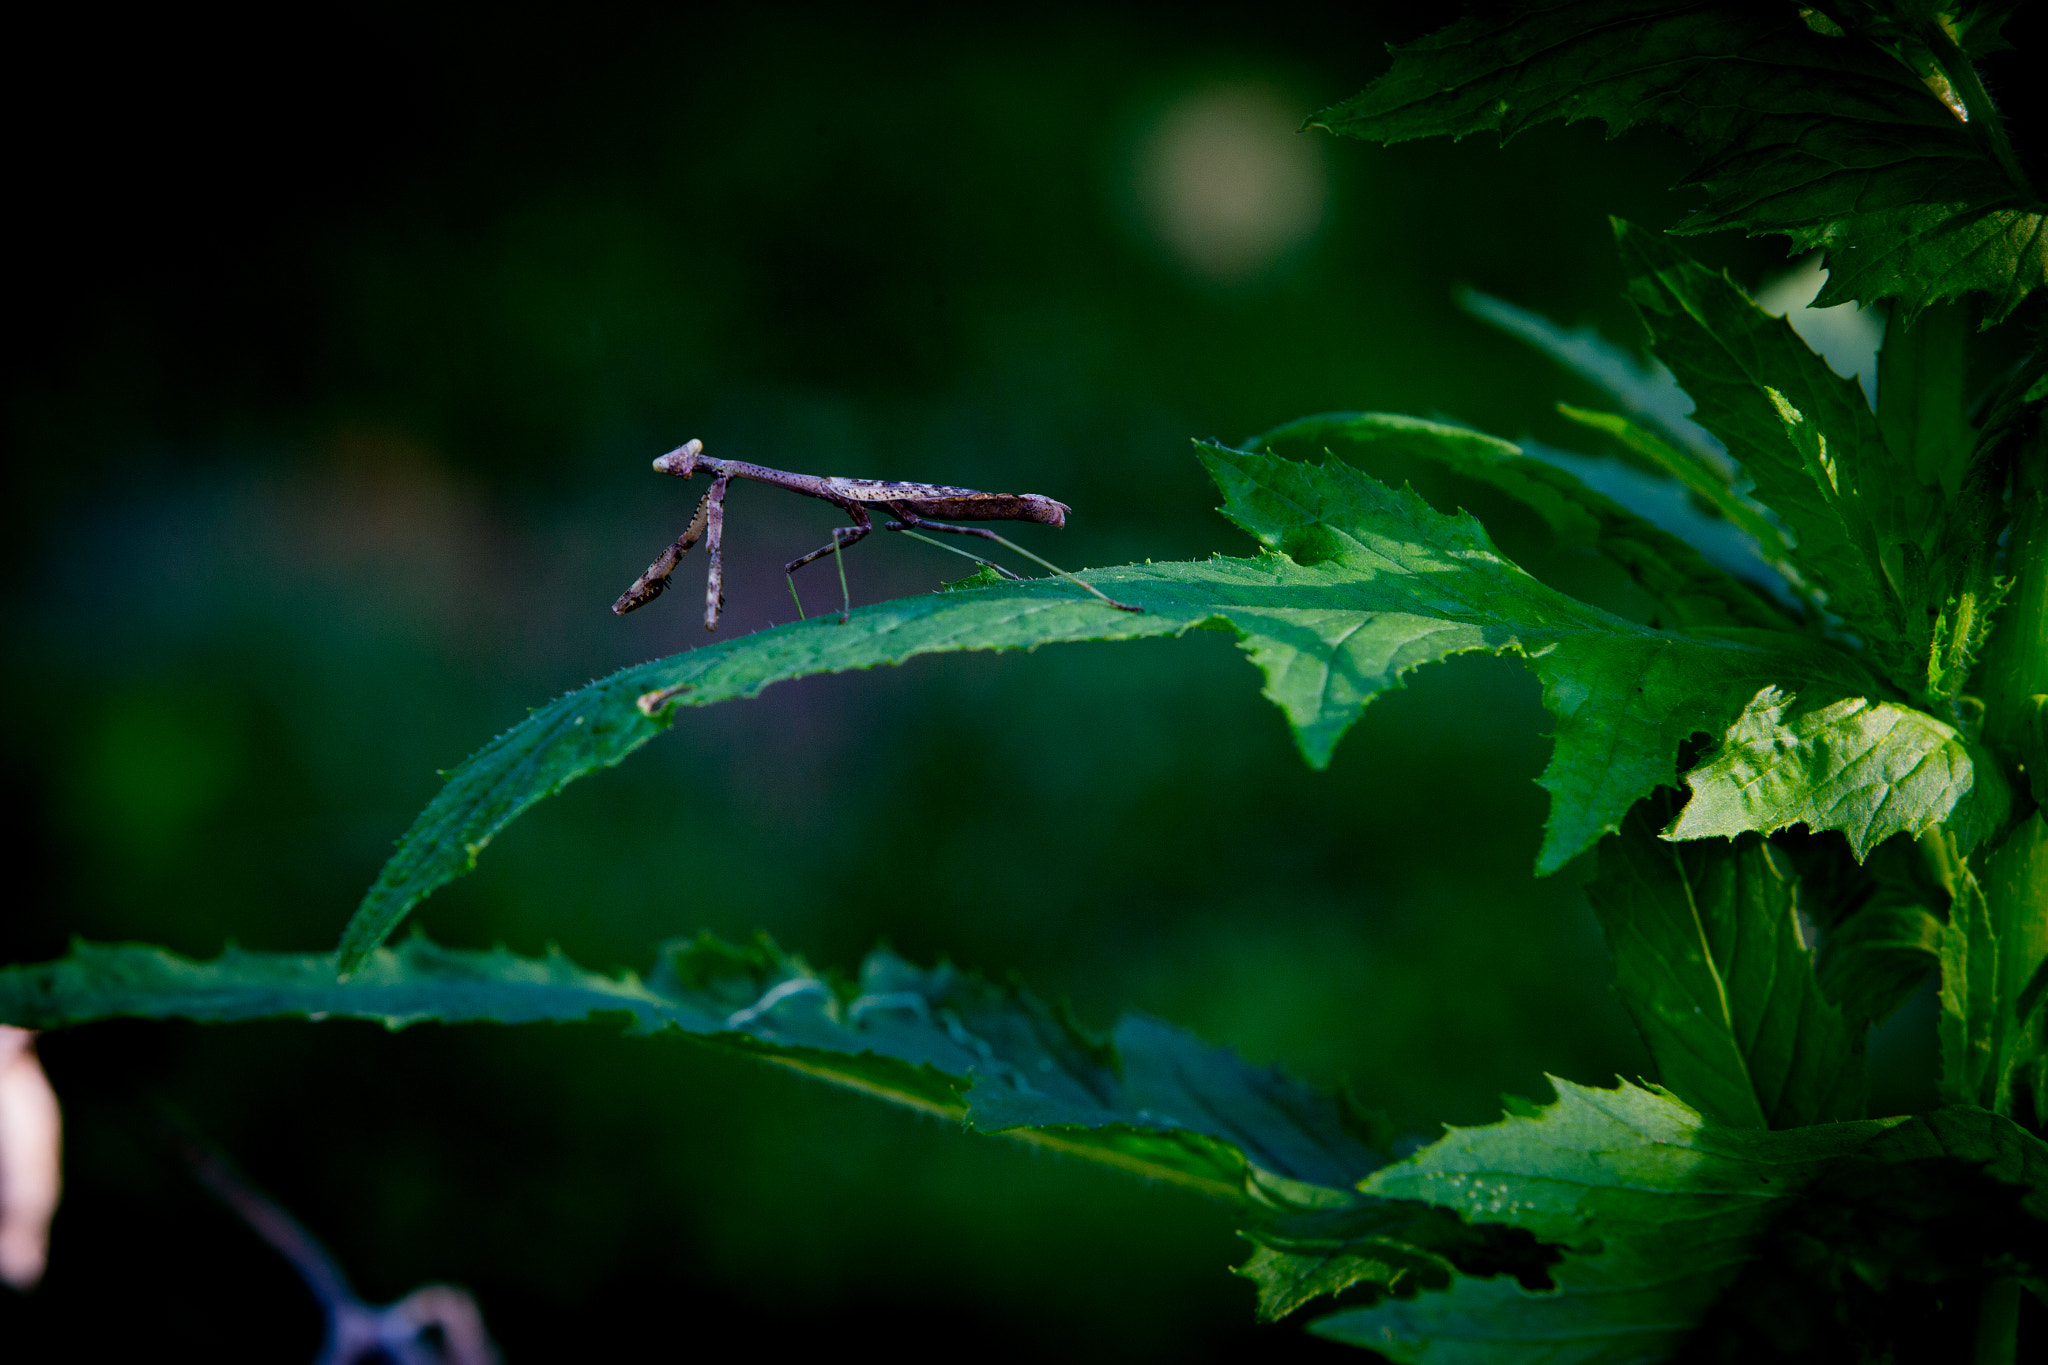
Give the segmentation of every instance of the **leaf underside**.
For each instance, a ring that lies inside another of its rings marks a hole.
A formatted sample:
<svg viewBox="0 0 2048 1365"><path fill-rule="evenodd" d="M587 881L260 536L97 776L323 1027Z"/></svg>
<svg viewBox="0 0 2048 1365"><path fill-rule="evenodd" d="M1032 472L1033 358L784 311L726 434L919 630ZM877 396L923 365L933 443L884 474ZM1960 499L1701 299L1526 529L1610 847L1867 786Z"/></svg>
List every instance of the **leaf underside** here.
<svg viewBox="0 0 2048 1365"><path fill-rule="evenodd" d="M1346 1103L1148 1017L1128 1015L1103 1039L1018 988L998 986L947 965L921 969L881 949L868 956L855 983L837 983L766 941L739 948L707 936L666 945L648 978L590 973L554 951L542 958L438 947L419 935L377 952L347 981L336 981L333 956L228 950L212 961L194 961L152 946L78 944L58 962L0 969L0 1022L45 1030L116 1017L232 1022L285 1017L370 1020L394 1029L425 1022L522 1024L624 1018L633 1034L679 1033L982 1131L1009 1135L1242 1203L1284 1197L1297 1185L1322 1203L1357 1204L1350 1187L1383 1162L1371 1121Z"/></svg>

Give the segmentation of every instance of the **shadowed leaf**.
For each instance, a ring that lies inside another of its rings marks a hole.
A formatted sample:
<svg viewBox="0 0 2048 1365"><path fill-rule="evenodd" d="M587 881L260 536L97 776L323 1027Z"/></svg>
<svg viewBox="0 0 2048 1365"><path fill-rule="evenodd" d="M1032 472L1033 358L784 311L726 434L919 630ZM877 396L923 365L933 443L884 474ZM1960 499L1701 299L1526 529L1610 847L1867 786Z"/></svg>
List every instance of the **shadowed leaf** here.
<svg viewBox="0 0 2048 1365"><path fill-rule="evenodd" d="M2048 821L2037 811L1980 860L1981 875L1959 858L1948 922L1940 948L1942 1093L1951 1102L1974 1103L2001 1115L2012 1113L2017 1084L2032 1090L2036 1119L2048 1118L2048 1019L2044 1019L2044 990L2048 990Z"/></svg>
<svg viewBox="0 0 2048 1365"><path fill-rule="evenodd" d="M1712 1310L1804 1194L1838 1171L1945 1158L1965 1163L2009 1187L2006 1200L2041 1205L2048 1150L2010 1122L1973 1109L1945 1110L1923 1117L1827 1124L1781 1131L1720 1128L1665 1093L1626 1084L1604 1091L1557 1080L1558 1101L1532 1116L1513 1116L1483 1128L1457 1129L1413 1157L1377 1171L1363 1186L1369 1194L1426 1201L1473 1221L1517 1227L1565 1250L1549 1271L1552 1288L1535 1290L1508 1276L1457 1276L1448 1288L1332 1314L1312 1324L1318 1334L1378 1351L1395 1361L1443 1365L1620 1365L1668 1358Z"/></svg>
<svg viewBox="0 0 2048 1365"><path fill-rule="evenodd" d="M1967 124L1957 115L1964 93L1983 99L1967 59L1931 15L1912 25L1915 50L1802 17L1801 6L1648 0L1577 0L1492 7L1398 50L1391 70L1358 96L1323 111L1310 121L1333 132L1388 143L1429 136L1498 131L1503 138L1543 121L1598 118L1614 133L1643 123L1665 127L1686 138L1705 158L1688 180L1704 191L1704 202L1676 231L1785 232L1799 249L1824 246L1830 279L1817 305L1897 298L1904 313L1969 292L1985 294L1992 319L2001 318L2048 278L2048 210L2020 172L1986 103ZM1930 44L1948 66L1922 66Z"/></svg>
<svg viewBox="0 0 2048 1365"><path fill-rule="evenodd" d="M1326 1201L1353 1202L1350 1186L1384 1160L1369 1144L1385 1137L1345 1103L1148 1018L1129 1015L1101 1039L1026 993L942 965L924 970L879 949L868 957L855 984L838 984L766 942L738 948L707 936L666 946L648 978L590 973L555 952L543 958L440 948L419 936L375 953L346 981L336 981L333 956L228 950L212 961L193 961L150 946L80 944L55 963L0 968L0 1021L43 1030L120 1017L230 1022L287 1017L372 1020L394 1029L425 1022L526 1024L624 1017L636 1035L675 1031L898 1104L1232 1199L1262 1204L1246 1183L1322 1188Z"/></svg>
<svg viewBox="0 0 2048 1365"><path fill-rule="evenodd" d="M1676 845L1657 838L1657 820L1644 805L1632 813L1621 834L1600 847L1600 874L1586 887L1616 962L1619 993L1655 1059L1662 1083L1713 1122L1733 1127L1786 1128L1863 1117L1863 1060L1838 1007L1822 994L1797 918L1798 882L1786 859L1762 841Z"/></svg>

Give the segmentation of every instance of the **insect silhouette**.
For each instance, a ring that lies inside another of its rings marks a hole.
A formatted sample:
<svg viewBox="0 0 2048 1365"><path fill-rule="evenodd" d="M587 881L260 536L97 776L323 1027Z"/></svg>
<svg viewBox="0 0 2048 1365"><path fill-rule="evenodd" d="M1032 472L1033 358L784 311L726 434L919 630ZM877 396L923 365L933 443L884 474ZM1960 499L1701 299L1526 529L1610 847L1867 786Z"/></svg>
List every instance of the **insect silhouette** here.
<svg viewBox="0 0 2048 1365"><path fill-rule="evenodd" d="M687 480L701 469L714 477L686 529L612 605L613 614L623 615L648 604L664 592L682 557L701 540L706 543L709 561L704 628L715 631L723 602L721 545L726 491L734 478L764 483L825 501L845 512L855 524L834 529L831 543L785 564L785 575L801 616L802 606L793 578L795 571L830 554L838 565L843 604L841 625L850 620L850 598L841 555L868 535L875 528L868 509L876 506L893 518L883 529L902 533L977 560L1012 580L1019 576L989 561L918 534L914 528L989 539L1027 557L1117 609L1136 613L1144 609L1117 601L1033 553L984 528L952 525L926 518L939 517L978 521L1013 520L1063 527L1068 506L1037 494L993 494L959 487L798 474L704 455L702 441L694 439L652 461L655 471Z"/></svg>

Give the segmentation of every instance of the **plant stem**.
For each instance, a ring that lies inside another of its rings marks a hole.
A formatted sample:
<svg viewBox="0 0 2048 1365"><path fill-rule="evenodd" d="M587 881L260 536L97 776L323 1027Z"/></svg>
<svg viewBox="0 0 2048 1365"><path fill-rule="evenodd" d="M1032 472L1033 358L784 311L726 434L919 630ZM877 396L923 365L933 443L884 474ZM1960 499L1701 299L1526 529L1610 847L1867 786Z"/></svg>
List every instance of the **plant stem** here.
<svg viewBox="0 0 2048 1365"><path fill-rule="evenodd" d="M1983 1289L1979 1309L1973 1365L2013 1365L2017 1358L2017 1329L2022 1285L2016 1277L1992 1280Z"/></svg>
<svg viewBox="0 0 2048 1365"><path fill-rule="evenodd" d="M2022 444L2015 469L2005 570L2016 580L2001 610L1995 632L1986 647L1978 693L1986 703L1985 735L1990 741L2016 753L2022 762L2041 762L2047 755L2028 755L2036 697L2048 692L2048 422L2037 422Z"/></svg>

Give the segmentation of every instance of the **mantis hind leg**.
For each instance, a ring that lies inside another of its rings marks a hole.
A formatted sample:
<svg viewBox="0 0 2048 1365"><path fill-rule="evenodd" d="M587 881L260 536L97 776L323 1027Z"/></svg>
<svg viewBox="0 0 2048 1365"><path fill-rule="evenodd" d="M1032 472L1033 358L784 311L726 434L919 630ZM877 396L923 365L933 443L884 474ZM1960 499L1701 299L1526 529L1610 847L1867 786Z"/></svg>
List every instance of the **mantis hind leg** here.
<svg viewBox="0 0 2048 1365"><path fill-rule="evenodd" d="M786 580L801 617L804 613L792 576L796 570L829 554L834 556L842 589L842 625L850 619L850 594L843 566L843 550L861 541L874 529L866 511L854 503L846 509L856 518L856 525L834 529L829 544L790 562L785 567Z"/></svg>
<svg viewBox="0 0 2048 1365"><path fill-rule="evenodd" d="M898 521L888 526L888 530L911 532L912 527L987 539L1029 558L1117 610L1142 614L1143 608L1118 601L1031 551L989 530L928 520L920 516L902 501L885 504ZM991 567L1011 578L1017 577L1001 566L990 563Z"/></svg>
<svg viewBox="0 0 2048 1365"><path fill-rule="evenodd" d="M834 554L857 543L868 535L873 528L871 523L867 525L836 528L833 532L833 540L827 545L789 562L785 567L785 575L793 575L796 570L828 555Z"/></svg>

